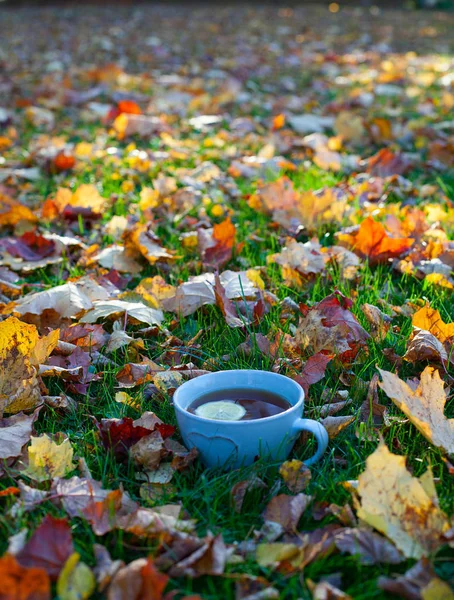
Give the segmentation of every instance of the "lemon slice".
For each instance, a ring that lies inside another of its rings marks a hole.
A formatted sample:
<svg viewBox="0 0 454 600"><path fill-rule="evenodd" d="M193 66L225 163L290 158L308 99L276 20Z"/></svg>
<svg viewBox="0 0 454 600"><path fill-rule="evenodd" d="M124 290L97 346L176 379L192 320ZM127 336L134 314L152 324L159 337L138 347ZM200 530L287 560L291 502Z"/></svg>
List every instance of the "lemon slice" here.
<svg viewBox="0 0 454 600"><path fill-rule="evenodd" d="M241 420L246 413L246 409L242 406L232 401L227 400L225 401L220 401L208 402L198 407L195 411L196 415L204 418L216 420L234 421Z"/></svg>

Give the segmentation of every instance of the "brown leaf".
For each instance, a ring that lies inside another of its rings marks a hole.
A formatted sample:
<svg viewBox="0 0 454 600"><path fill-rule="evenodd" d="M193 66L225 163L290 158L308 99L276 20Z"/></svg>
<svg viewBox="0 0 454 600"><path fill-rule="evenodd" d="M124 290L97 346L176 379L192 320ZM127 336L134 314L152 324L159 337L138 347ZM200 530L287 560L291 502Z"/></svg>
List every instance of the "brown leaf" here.
<svg viewBox="0 0 454 600"><path fill-rule="evenodd" d="M237 513L241 513L244 500L246 496L247 492L256 489L264 489L268 486L257 476L253 475L251 478L241 481L236 484L231 488L230 493L231 500L234 508Z"/></svg>
<svg viewBox="0 0 454 600"><path fill-rule="evenodd" d="M235 241L236 229L232 223L230 217L218 224L214 225L212 233L212 241L202 252L202 259L205 267L218 268L222 267L231 259L234 242Z"/></svg>
<svg viewBox="0 0 454 600"><path fill-rule="evenodd" d="M324 418L319 421L324 426L327 431L328 435L330 439L334 439L336 437L356 419L355 415L350 415L346 416L329 416Z"/></svg>
<svg viewBox="0 0 454 600"><path fill-rule="evenodd" d="M4 418L0 419L0 460L5 460L18 457L22 452L24 445L28 443L33 432L33 425L38 416L40 409L37 409L32 415L28 416L22 413L17 414L8 418Z"/></svg>
<svg viewBox="0 0 454 600"><path fill-rule="evenodd" d="M238 313L232 301L227 297L225 289L222 285L219 277L216 273L215 278L215 284L214 289L215 293L216 303L221 310L225 318L227 324L231 327L244 327L249 321L245 318L239 318Z"/></svg>
<svg viewBox="0 0 454 600"><path fill-rule="evenodd" d="M379 152L367 160L367 172L374 177L388 177L394 175L403 175L412 167L411 162L403 155L399 153L394 153L387 148L382 148Z"/></svg>
<svg viewBox="0 0 454 600"><path fill-rule="evenodd" d="M342 552L346 552L352 555L358 555L360 563L365 565L380 564L398 564L406 559L403 556L391 542L367 529L355 528L344 528L336 535L335 540L337 548Z"/></svg>
<svg viewBox="0 0 454 600"><path fill-rule="evenodd" d="M179 577L184 576L193 578L203 575L223 575L228 558L232 551L226 547L220 534L216 537L208 536L204 539L202 545L170 568L169 573L170 577Z"/></svg>
<svg viewBox="0 0 454 600"><path fill-rule="evenodd" d="M372 337L375 341L380 342L384 341L391 325L392 319L377 307L370 304L364 303L361 308L364 315L369 323Z"/></svg>
<svg viewBox="0 0 454 600"><path fill-rule="evenodd" d="M293 532L297 529L298 523L302 515L312 500L312 497L302 493L292 496L282 494L275 496L268 504L263 514L263 520L277 523L282 527L283 531Z"/></svg>
<svg viewBox="0 0 454 600"><path fill-rule="evenodd" d="M337 291L324 299L309 309L306 316L299 322L295 337L297 343L304 350L310 348L316 355L322 351L338 355L341 360L352 360L356 355L361 347L365 346L369 335L361 326L354 315L350 311L353 302Z"/></svg>
<svg viewBox="0 0 454 600"><path fill-rule="evenodd" d="M25 567L34 567L46 570L53 582L56 581L63 566L69 557L74 553L74 549L72 540L71 527L66 519L60 519L47 515L32 535L22 550L16 556L18 563Z"/></svg>
<svg viewBox="0 0 454 600"><path fill-rule="evenodd" d="M235 584L235 600L278 600L280 596L278 590L272 587L268 581L262 577L255 577L250 575L242 574Z"/></svg>
<svg viewBox="0 0 454 600"><path fill-rule="evenodd" d="M425 330L414 328L407 345L407 349L403 358L409 362L413 363L421 361L427 361L444 364L448 364L448 354L442 343L432 334Z"/></svg>
<svg viewBox="0 0 454 600"><path fill-rule="evenodd" d="M312 594L313 600L352 600L352 597L346 594L336 587L330 583L325 581L321 581L316 584L307 578L306 583Z"/></svg>
<svg viewBox="0 0 454 600"><path fill-rule="evenodd" d="M44 569L36 567L25 567L19 564L13 556L6 554L0 558L0 579L1 583L0 594L0 600L51 600L51 585L48 573Z"/></svg>
<svg viewBox="0 0 454 600"><path fill-rule="evenodd" d="M404 574L395 578L379 577L377 585L383 591L388 592L402 599L413 600L452 600L453 594L448 584L437 577L432 567L427 559L422 559Z"/></svg>
<svg viewBox="0 0 454 600"><path fill-rule="evenodd" d="M123 568L126 564L121 560L112 560L108 550L102 545L94 543L93 548L96 561L96 567L94 568L94 572L98 586L99 591L101 592L105 590L119 569Z"/></svg>
<svg viewBox="0 0 454 600"><path fill-rule="evenodd" d="M309 468L305 466L303 462L293 459L285 462L279 467L279 472L290 492L297 494L305 489L309 484L312 476Z"/></svg>
<svg viewBox="0 0 454 600"><path fill-rule="evenodd" d="M447 400L443 382L439 376L439 372L427 366L421 375L420 383L416 391L411 388L395 374L378 369L382 378L382 383L378 384L383 390L404 413L423 435L427 439L434 445L448 454L454 454L454 419L449 419L444 415L445 405Z"/></svg>

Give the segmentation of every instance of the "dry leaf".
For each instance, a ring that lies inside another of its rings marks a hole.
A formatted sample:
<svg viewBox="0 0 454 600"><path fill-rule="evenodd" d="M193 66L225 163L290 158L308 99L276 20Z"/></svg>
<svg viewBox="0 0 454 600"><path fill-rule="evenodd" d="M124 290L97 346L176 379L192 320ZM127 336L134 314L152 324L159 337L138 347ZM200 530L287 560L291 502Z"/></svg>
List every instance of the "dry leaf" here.
<svg viewBox="0 0 454 600"><path fill-rule="evenodd" d="M427 559L422 559L411 568L404 574L397 577L395 579L382 576L378 579L377 585L379 589L392 594L401 599L414 600L454 600L454 594L448 584L437 577L432 567Z"/></svg>
<svg viewBox="0 0 454 600"><path fill-rule="evenodd" d="M48 573L42 568L34 566L30 567L26 567L19 564L13 556L6 554L0 558L0 580L1 582L0 595L1 600L51 600L51 585Z"/></svg>
<svg viewBox="0 0 454 600"><path fill-rule="evenodd" d="M450 526L446 515L439 509L431 472L418 479L412 476L405 467L406 457L392 454L382 441L376 451L367 458L365 471L359 476L357 490L361 500L357 510L358 517L388 537L407 558L419 558L429 555L441 546L443 534L449 530Z"/></svg>
<svg viewBox="0 0 454 600"><path fill-rule="evenodd" d="M396 375L392 373L378 369L382 378L380 386L383 390L404 413L425 437L434 445L449 454L454 454L454 419L449 419L444 415L445 405L447 400L443 380L439 377L439 372L427 366L421 375L420 383L417 389L413 389Z"/></svg>
<svg viewBox="0 0 454 600"><path fill-rule="evenodd" d="M430 308L427 304L425 306L413 314L412 321L413 326L422 330L428 331L432 334L442 343L444 343L454 336L454 323L444 323L438 310Z"/></svg>
<svg viewBox="0 0 454 600"><path fill-rule="evenodd" d="M297 494L305 489L311 481L311 472L309 468L305 466L303 462L293 459L285 462L279 467L279 472L289 490L293 493Z"/></svg>

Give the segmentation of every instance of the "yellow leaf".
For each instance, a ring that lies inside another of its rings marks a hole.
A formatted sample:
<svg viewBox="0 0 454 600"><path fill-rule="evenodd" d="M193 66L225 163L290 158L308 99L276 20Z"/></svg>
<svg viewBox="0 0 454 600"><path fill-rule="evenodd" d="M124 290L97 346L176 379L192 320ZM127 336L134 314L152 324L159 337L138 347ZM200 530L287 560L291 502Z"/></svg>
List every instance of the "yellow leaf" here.
<svg viewBox="0 0 454 600"><path fill-rule="evenodd" d="M454 592L448 584L444 581L436 577L434 577L421 591L421 596L422 600L454 600Z"/></svg>
<svg viewBox="0 0 454 600"><path fill-rule="evenodd" d="M405 467L406 457L392 454L382 441L375 452L368 457L365 471L359 476L357 490L361 500L358 509L358 517L388 537L406 557L418 559L433 553L443 542L441 536L451 528L446 516L438 507L437 498L427 492L429 487L426 476L423 485L420 479L412 476Z"/></svg>
<svg viewBox="0 0 454 600"><path fill-rule="evenodd" d="M28 449L29 464L26 473L29 477L38 481L46 481L58 477L63 477L74 468L73 461L73 449L68 439L66 439L59 445L44 433L41 437L31 437L31 444Z"/></svg>
<svg viewBox="0 0 454 600"><path fill-rule="evenodd" d="M293 493L298 493L305 489L311 480L311 473L308 467L301 461L295 459L284 462L279 469L279 473L283 479L289 490Z"/></svg>
<svg viewBox="0 0 454 600"><path fill-rule="evenodd" d="M0 323L0 415L5 411L9 413L14 413L24 410L30 410L40 403L41 397L35 370L30 361L30 357L39 339L38 333L35 326L26 324L14 317L10 317Z"/></svg>
<svg viewBox="0 0 454 600"><path fill-rule="evenodd" d="M38 340L31 354L30 360L33 365L36 366L44 363L57 345L59 340L60 329L57 329L52 331L47 335Z"/></svg>
<svg viewBox="0 0 454 600"><path fill-rule="evenodd" d="M299 550L297 545L289 543L265 543L257 545L256 554L256 560L259 565L263 567L269 567L284 560L289 560L293 558L298 554Z"/></svg>
<svg viewBox="0 0 454 600"><path fill-rule="evenodd" d="M442 287L449 289L454 289L454 286L448 278L444 275L440 273L431 273L425 277L425 282Z"/></svg>
<svg viewBox="0 0 454 600"><path fill-rule="evenodd" d="M412 325L421 329L426 330L433 334L443 343L448 339L454 336L454 323L444 323L438 310L430 308L427 304L413 315L412 320Z"/></svg>
<svg viewBox="0 0 454 600"><path fill-rule="evenodd" d="M444 389L444 384L440 377L438 372L431 367L427 366L421 375L420 384L415 391L396 375L387 371L379 370L383 380L380 386L384 391L428 440L434 445L449 454L454 453L454 419L445 418L444 412L446 401L446 393Z"/></svg>
<svg viewBox="0 0 454 600"><path fill-rule="evenodd" d="M60 573L57 583L57 593L60 600L84 600L89 598L95 590L96 582L94 575L90 568L84 563L80 561L80 555L74 552L67 560Z"/></svg>

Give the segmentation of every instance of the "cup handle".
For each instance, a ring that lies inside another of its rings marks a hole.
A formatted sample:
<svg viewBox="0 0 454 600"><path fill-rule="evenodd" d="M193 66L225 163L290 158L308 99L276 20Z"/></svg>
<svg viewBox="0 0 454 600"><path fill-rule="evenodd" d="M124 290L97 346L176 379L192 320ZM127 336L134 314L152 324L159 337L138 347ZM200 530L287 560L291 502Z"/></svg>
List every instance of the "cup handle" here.
<svg viewBox="0 0 454 600"><path fill-rule="evenodd" d="M293 424L293 429L297 431L301 431L303 430L308 431L314 435L317 441L318 447L316 453L311 457L303 461L305 465L309 466L318 461L322 456L328 445L329 438L326 429L318 422L311 419L300 418Z"/></svg>

